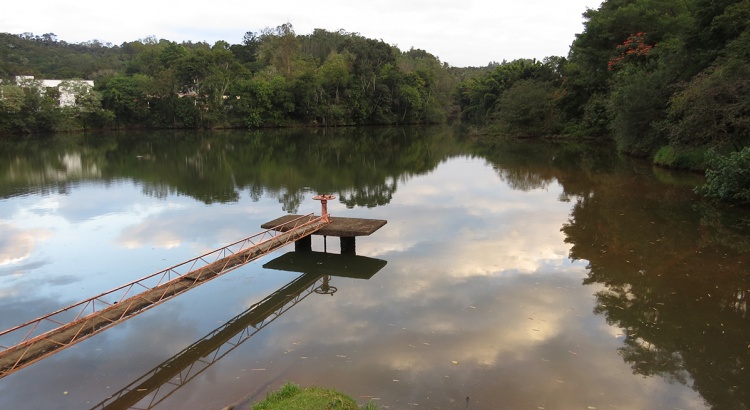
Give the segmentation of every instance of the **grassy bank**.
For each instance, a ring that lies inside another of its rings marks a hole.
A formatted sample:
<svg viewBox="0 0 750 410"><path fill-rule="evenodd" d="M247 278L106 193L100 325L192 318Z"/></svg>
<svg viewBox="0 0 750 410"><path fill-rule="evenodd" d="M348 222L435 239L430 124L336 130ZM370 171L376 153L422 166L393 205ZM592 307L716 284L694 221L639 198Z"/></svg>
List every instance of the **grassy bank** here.
<svg viewBox="0 0 750 410"><path fill-rule="evenodd" d="M246 410L377 410L377 406L371 402L359 407L355 400L344 394L333 390L314 387L304 388L292 383L286 383L278 390L267 395L266 399L258 403L253 404Z"/></svg>

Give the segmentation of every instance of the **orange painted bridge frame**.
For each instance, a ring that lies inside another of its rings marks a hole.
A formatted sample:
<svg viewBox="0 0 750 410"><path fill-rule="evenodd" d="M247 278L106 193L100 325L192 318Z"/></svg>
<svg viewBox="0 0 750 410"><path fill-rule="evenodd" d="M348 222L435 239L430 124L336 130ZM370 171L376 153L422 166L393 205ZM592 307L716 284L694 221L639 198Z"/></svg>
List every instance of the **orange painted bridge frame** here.
<svg viewBox="0 0 750 410"><path fill-rule="evenodd" d="M311 213L289 221L278 227L264 231L171 267L4 331L0 332L0 379L12 373L139 314L182 293L265 255L281 247L310 235L328 224L327 215L316 217Z"/></svg>

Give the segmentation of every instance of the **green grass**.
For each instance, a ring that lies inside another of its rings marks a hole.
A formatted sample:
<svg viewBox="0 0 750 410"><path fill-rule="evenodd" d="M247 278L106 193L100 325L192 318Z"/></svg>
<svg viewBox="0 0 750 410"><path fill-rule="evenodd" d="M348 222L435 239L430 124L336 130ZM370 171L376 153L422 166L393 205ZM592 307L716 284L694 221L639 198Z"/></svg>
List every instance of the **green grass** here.
<svg viewBox="0 0 750 410"><path fill-rule="evenodd" d="M313 387L303 389L298 385L291 383L286 383L278 390L267 395L266 399L261 402L252 405L252 410L377 410L377 406L374 403L370 402L360 408L354 399L346 395L333 390Z"/></svg>

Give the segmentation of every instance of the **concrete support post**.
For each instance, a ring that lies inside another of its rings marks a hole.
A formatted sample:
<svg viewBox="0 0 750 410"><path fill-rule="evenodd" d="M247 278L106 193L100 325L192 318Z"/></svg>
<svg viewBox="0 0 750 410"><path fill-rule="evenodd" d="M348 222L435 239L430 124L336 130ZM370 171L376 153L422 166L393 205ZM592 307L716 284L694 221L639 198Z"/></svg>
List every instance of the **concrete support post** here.
<svg viewBox="0 0 750 410"><path fill-rule="evenodd" d="M342 255L356 255L356 246L355 237L340 237L340 246Z"/></svg>
<svg viewBox="0 0 750 410"><path fill-rule="evenodd" d="M295 241L295 251L298 252L311 252L312 250L312 235L307 235Z"/></svg>

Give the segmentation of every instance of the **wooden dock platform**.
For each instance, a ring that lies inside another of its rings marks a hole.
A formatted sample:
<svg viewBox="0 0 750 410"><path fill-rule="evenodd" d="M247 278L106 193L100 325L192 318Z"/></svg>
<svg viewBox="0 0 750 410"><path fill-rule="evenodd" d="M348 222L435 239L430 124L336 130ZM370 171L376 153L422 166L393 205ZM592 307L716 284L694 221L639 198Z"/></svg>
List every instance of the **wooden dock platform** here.
<svg viewBox="0 0 750 410"><path fill-rule="evenodd" d="M388 222L385 220L338 217L330 217L330 223L313 234L325 236L345 237L368 236L375 232ZM262 229L273 229L292 220L301 217L298 215L286 215L261 225ZM289 229L287 226L282 226L279 230L283 232Z"/></svg>
<svg viewBox="0 0 750 410"><path fill-rule="evenodd" d="M388 221L384 220L359 218L334 217L331 215L329 224L313 233L315 235L339 237L341 245L341 254L355 254L355 237L362 236L368 236L375 232L385 225ZM300 217L297 215L286 215L265 223L260 226L264 229L273 229L283 232L288 228L282 224ZM307 236L296 241L295 246L295 251L311 251L311 236Z"/></svg>

